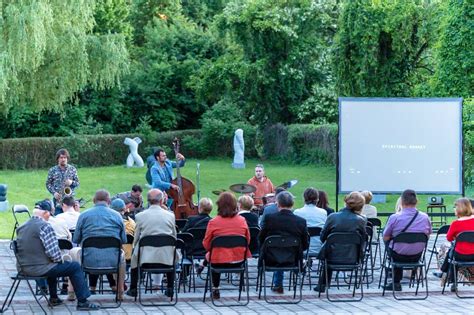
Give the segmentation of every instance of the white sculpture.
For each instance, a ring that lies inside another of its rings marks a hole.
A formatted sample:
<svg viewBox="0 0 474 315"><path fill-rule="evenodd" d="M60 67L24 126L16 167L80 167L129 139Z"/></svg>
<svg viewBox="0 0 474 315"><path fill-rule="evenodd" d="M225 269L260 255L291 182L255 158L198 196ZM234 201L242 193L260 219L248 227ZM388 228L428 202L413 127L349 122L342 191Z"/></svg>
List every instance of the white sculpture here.
<svg viewBox="0 0 474 315"><path fill-rule="evenodd" d="M138 153L138 146L142 141L138 136L133 139L127 137L124 141L124 144L129 146L130 150L130 152L127 158L126 163L127 167L133 167L135 162L137 167L142 167L144 166L144 162L140 155Z"/></svg>
<svg viewBox="0 0 474 315"><path fill-rule="evenodd" d="M244 157L244 148L245 150L244 144L243 131L242 129L238 129L235 131L233 144L234 148L234 159L232 165L233 168L245 168Z"/></svg>

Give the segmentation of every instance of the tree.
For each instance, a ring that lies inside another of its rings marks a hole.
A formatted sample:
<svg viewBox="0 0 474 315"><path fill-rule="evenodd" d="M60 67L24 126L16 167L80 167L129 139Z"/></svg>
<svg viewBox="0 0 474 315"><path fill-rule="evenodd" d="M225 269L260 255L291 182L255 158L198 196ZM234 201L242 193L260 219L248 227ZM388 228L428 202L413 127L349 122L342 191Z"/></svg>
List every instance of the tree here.
<svg viewBox="0 0 474 315"><path fill-rule="evenodd" d="M433 40L432 35L433 9L437 1L382 0L378 1L366 0L346 0L343 5L334 47L334 64L337 90L340 96L411 96L414 83L411 79L420 71L426 71L428 67L426 54Z"/></svg>
<svg viewBox="0 0 474 315"><path fill-rule="evenodd" d="M4 0L0 5L0 111L6 112L13 107L27 107L36 111L47 110L61 110L64 103L74 98L76 93L88 86L97 89L109 88L120 84L120 80L128 68L128 55L124 35L117 33L97 34L93 33L95 0L67 0L59 1L37 0Z"/></svg>

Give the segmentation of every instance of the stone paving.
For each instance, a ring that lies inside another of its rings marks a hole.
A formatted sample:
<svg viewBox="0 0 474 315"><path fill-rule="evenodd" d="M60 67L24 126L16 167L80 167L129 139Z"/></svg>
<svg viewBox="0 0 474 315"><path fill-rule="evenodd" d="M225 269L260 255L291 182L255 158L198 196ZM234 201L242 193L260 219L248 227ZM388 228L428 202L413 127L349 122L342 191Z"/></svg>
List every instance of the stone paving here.
<svg viewBox="0 0 474 315"><path fill-rule="evenodd" d="M173 307L144 307L127 296L119 309L105 309L89 313L96 314L188 314L288 314L378 314L382 313L391 314L426 314L430 313L453 314L474 314L474 299L467 299L461 300L449 291L442 295L439 279L431 275L432 268L429 273L429 296L427 300L415 301L398 301L393 298L390 291L382 298L382 290L377 288L379 271L375 271L375 281L368 287L364 285L364 299L360 302L330 302L323 293L320 299L310 288L306 280L303 290L303 301L295 305L275 305L266 303L263 298L259 300L258 295L255 291L255 280L251 280L250 297L250 302L247 306L231 307L215 307L207 297L205 304L202 302L203 290L203 281L198 278L196 292L186 293L180 292L177 305ZM0 241L0 299L2 304L11 286L10 276L16 273L13 254L9 248L9 241ZM11 306L5 314L38 314L43 313L28 290L26 283L22 283ZM86 314L89 312L79 312L75 310L76 303L66 301L64 305L58 306L48 312L54 314ZM237 296L237 288L223 279L222 287L234 289L228 292L221 292L222 299L218 303L234 303ZM350 298L351 294L347 289L332 287L330 293L336 298ZM113 300L113 295L109 294L91 296L92 301L99 303L107 303ZM285 295L275 295L269 294L273 300L280 301L291 299L292 293L285 288ZM464 294L470 294L474 296L474 287L462 286L460 288ZM408 289L406 281L403 285L403 296L409 296L413 289ZM162 300L163 296L156 294L152 294L154 301ZM255 271L255 262L250 262L251 270ZM271 282L271 273L267 277L267 283ZM434 261L431 268L435 267ZM66 296L60 296L65 300ZM41 301L45 307L45 301ZM146 294L148 299L150 294Z"/></svg>

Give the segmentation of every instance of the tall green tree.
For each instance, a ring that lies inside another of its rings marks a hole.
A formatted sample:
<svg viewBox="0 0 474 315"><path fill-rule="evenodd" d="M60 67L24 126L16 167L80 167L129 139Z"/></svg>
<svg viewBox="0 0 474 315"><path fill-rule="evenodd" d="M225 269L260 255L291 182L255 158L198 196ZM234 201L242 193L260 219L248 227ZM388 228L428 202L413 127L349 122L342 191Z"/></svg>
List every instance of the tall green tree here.
<svg viewBox="0 0 474 315"><path fill-rule="evenodd" d="M11 108L17 106L26 106L36 111L62 109L64 103L72 99L77 92L88 86L97 89L109 88L117 85L128 67L128 55L124 35L117 33L97 34L93 33L95 0L5 0L0 3L0 111L6 112Z"/></svg>
<svg viewBox="0 0 474 315"><path fill-rule="evenodd" d="M416 77L417 72L424 71L429 68L427 52L433 41L433 13L438 1L378 0L346 0L343 5L334 47L334 64L337 90L340 96L411 96L415 82L411 79Z"/></svg>

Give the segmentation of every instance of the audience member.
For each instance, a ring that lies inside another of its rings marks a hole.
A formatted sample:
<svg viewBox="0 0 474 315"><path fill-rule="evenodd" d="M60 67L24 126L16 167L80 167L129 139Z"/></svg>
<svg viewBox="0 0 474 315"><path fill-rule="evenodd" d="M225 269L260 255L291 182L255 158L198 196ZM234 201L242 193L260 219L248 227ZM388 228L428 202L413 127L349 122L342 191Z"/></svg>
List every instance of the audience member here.
<svg viewBox="0 0 474 315"><path fill-rule="evenodd" d="M397 213L401 212L402 208L402 199L403 198L399 197L396 202L394 210L396 214Z"/></svg>
<svg viewBox="0 0 474 315"><path fill-rule="evenodd" d="M94 206L82 213L79 217L73 239L73 243L80 244L86 239L90 237L113 237L118 239L123 244L127 242L123 221L120 215L115 211L109 208L110 202L110 196L107 190L98 190L93 198ZM116 266L118 259L115 248L107 248L103 249L93 248L88 248L84 253L84 262L87 266L100 268ZM111 275L107 275L112 290L119 290L119 298L123 296L123 291L125 267L125 261L122 253L120 272L118 278L118 289L116 286ZM90 275L89 279L90 291L95 292L98 279L98 275ZM75 252L71 251L74 260L80 260L81 255L80 251Z"/></svg>
<svg viewBox="0 0 474 315"><path fill-rule="evenodd" d="M17 267L20 272L30 276L48 276L47 280L50 294L50 303L54 306L59 305L63 303L57 294L57 277L68 277L72 283L76 294L78 298L77 309L86 311L99 309L99 306L89 302L87 298L91 295L85 282L85 278L80 266L77 262L63 261L55 233L52 226L47 222L51 215L50 210L43 210L40 205L33 210L33 216L26 222L17 229L18 261Z"/></svg>
<svg viewBox="0 0 474 315"><path fill-rule="evenodd" d="M357 192L352 192L344 198L345 204L345 208L336 213L329 215L323 228L320 238L322 242L326 241L331 233L340 232L356 232L365 240L367 219L359 214L365 203L365 200L361 193ZM322 260L326 258L326 254L329 254L332 262L341 263L355 262L359 254L355 246L351 244L338 245L337 247L333 245L328 249L323 242L319 257ZM320 292L324 292L326 287L326 280L324 276L319 278L319 284L314 287L314 291ZM328 268L328 278L331 282L332 270ZM362 244L362 248L364 248L364 244Z"/></svg>
<svg viewBox="0 0 474 315"><path fill-rule="evenodd" d="M188 231L192 228L207 228L208 223L211 219L210 214L212 210L213 206L212 200L208 198L202 198L199 202L198 209L198 215L189 217L188 220L182 230L183 233Z"/></svg>
<svg viewBox="0 0 474 315"><path fill-rule="evenodd" d="M247 195L243 195L238 198L237 206L239 211L238 214L244 217L246 221L249 228L252 227L257 227L259 226L258 221L258 217L255 213L251 212L252 209L254 205L253 199L249 196Z"/></svg>
<svg viewBox="0 0 474 315"><path fill-rule="evenodd" d="M175 226L175 218L174 213L163 208L163 192L158 189L151 189L147 195L147 199L150 206L146 211L141 212L136 215L136 225L134 242L134 246L131 263L131 277L130 288L127 292L127 295L137 297L138 276L138 263L139 244L140 240L146 236L160 234L169 235L176 238L177 234ZM165 268L173 265L176 253L175 248L170 246L162 247L146 247L141 248L140 256L140 262L141 266L155 268ZM165 292L166 296L172 298L173 294L175 276L174 272L166 272L167 282L167 288Z"/></svg>
<svg viewBox="0 0 474 315"><path fill-rule="evenodd" d="M368 218L377 218L377 208L369 203L373 200L373 196L372 192L366 190L361 192L365 200L365 204L363 208L362 209L361 214L367 217Z"/></svg>
<svg viewBox="0 0 474 315"><path fill-rule="evenodd" d="M217 202L217 208L218 215L209 222L203 242L203 245L207 252L206 257L206 262L211 258L213 266L218 267L222 267L240 265L244 256L245 249L241 247L235 248L217 248L213 250L212 257L209 257L209 253L212 241L216 236L237 235L241 235L245 237L250 244L250 233L245 219L241 216L237 215L237 201L234 195L229 192L224 192L219 195ZM220 283L220 273L212 273L213 290L212 293L214 299L220 299L219 285ZM250 251L247 251L247 258L251 257Z"/></svg>
<svg viewBox="0 0 474 315"><path fill-rule="evenodd" d="M43 199L45 200L40 201L35 204L35 208L41 210L50 212L50 215L48 219L48 222L52 227L55 232L57 239L64 239L71 240L72 236L67 226L67 223L62 219L54 217L54 207L52 202L48 199Z"/></svg>
<svg viewBox="0 0 474 315"><path fill-rule="evenodd" d="M276 198L278 210L278 212L266 215L262 223L262 229L259 235L259 243L263 245L266 238L274 235L293 236L300 240L301 248L302 251L308 249L309 245L307 225L305 219L302 218L293 214L292 209L294 202L294 198L292 194L286 191L284 191L277 194ZM275 272L273 276L273 286L272 291L279 293L284 293L283 284L284 272Z"/></svg>
<svg viewBox="0 0 474 315"><path fill-rule="evenodd" d="M136 184L131 187L131 191L124 192L116 194L112 199L112 201L116 199L120 199L123 200L126 205L127 209L130 211L126 212L134 215L136 211L137 212L138 212L143 209L143 204L142 193L143 191L141 186L137 184Z"/></svg>
<svg viewBox="0 0 474 315"><path fill-rule="evenodd" d="M329 205L329 201L327 193L324 191L320 190L319 192L318 190L319 197L318 204L317 202L317 207L321 208L326 210L328 216L333 213L334 213L334 209L330 208Z"/></svg>
<svg viewBox="0 0 474 315"><path fill-rule="evenodd" d="M61 219L65 221L68 229L71 230L75 230L79 216L80 216L80 212L79 212L75 210L75 206L76 202L72 196L67 196L63 198L61 206L62 206L63 213L60 214L56 216L56 218Z"/></svg>
<svg viewBox="0 0 474 315"><path fill-rule="evenodd" d="M425 233L428 237L432 231L430 219L426 214L421 212L416 209L417 201L417 196L414 190L408 189L401 194L401 202L402 210L390 216L383 233L383 238L388 247L388 253L395 262L417 262L423 253L424 247L423 243L406 244L402 243L395 244L393 250L390 240L394 237L403 232ZM400 282L402 278L403 269L398 268L394 268L394 283L389 283L385 286L385 290L391 290L400 291L402 290Z"/></svg>
<svg viewBox="0 0 474 315"><path fill-rule="evenodd" d="M263 228L263 222L265 217L270 214L277 213L278 213L278 207L276 203L276 196L281 192L286 191L285 189L281 187L277 187L275 191L274 195L268 195L266 196L267 202L266 206L265 206L262 214L260 217L260 227Z"/></svg>
<svg viewBox="0 0 474 315"><path fill-rule="evenodd" d="M121 215L125 229L126 235L130 235L130 236L134 237L135 233L136 224L134 220L126 215L129 210L125 203L122 199L116 199L111 202L111 209L115 210ZM131 259L133 244L126 243L122 245L122 249L124 250L125 260L128 261Z"/></svg>
<svg viewBox="0 0 474 315"><path fill-rule="evenodd" d="M318 201L318 197L319 195L317 190L311 187L305 190L303 195L305 204L304 207L295 210L294 214L305 219L308 227L318 227L322 228L326 221L327 217L327 213L325 209L319 208L316 205ZM313 236L310 240L310 245L309 250L311 254L315 254L319 253L321 246L320 236Z"/></svg>

